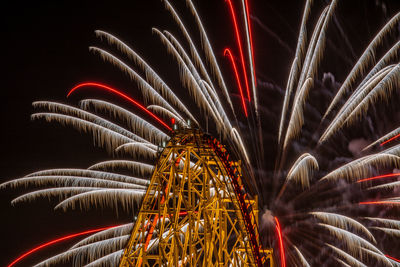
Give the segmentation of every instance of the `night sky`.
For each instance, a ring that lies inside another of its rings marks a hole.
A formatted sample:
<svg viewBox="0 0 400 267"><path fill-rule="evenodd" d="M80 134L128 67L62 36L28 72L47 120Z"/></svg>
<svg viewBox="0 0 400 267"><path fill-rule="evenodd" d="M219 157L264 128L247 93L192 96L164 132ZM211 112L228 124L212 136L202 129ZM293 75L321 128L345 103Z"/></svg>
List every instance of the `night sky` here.
<svg viewBox="0 0 400 267"><path fill-rule="evenodd" d="M1 141L0 182L20 177L35 171L53 168L85 168L99 161L111 158L103 149L94 147L90 135L79 134L76 130L56 124L29 120L33 110L30 103L37 100L50 100L73 104L86 96L98 97L119 101L107 95L88 90L69 99L65 98L68 90L78 83L86 81L97 81L112 85L140 99L136 86L121 72L87 50L90 45L108 46L95 37L94 30L105 30L119 37L141 54L179 94L178 69L155 36L151 32L152 26L180 33L160 1L156 0L142 1L126 1L45 1L15 2L2 5L1 25L3 29L2 72L1 104L2 136ZM110 211L95 211L90 213L53 211L54 203L46 200L11 207L10 201L20 195L21 191L8 189L0 191L0 204L2 215L0 232L1 242L0 266L5 266L20 254L37 245L67 234L128 221L129 217L116 219ZM258 76L261 81L284 87L294 51L304 1L275 1L257 0L251 8L253 14L268 30L253 22L255 34L255 52ZM353 47L347 46L334 26L330 29L334 49L328 44L327 60L321 66L335 74L339 82L371 38L387 19L400 10L400 0L353 0L341 0L336 17ZM230 67L222 55L223 48L227 46L237 49L224 0L202 0L197 5L226 78L231 76ZM49 248L26 259L19 266L29 266L70 246L77 239ZM313 22L325 1L315 0ZM187 12L181 1L170 1L175 3L181 13ZM195 32L194 24L190 22L190 15L184 14L190 29ZM279 104L282 99L276 97L275 102ZM228 84L233 85L232 80L228 79Z"/></svg>

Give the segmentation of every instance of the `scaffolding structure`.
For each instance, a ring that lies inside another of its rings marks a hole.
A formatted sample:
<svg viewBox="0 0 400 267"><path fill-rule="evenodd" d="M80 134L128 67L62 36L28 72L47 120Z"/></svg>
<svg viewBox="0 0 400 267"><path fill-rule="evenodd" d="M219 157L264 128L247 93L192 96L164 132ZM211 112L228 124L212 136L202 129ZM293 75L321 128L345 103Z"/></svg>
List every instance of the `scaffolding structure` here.
<svg viewBox="0 0 400 267"><path fill-rule="evenodd" d="M229 160L229 155L224 147L215 139L195 129L184 129L176 132L160 154L129 241L121 260L120 267L145 266L273 266L272 249L261 249L258 231L258 208L257 197L252 198L246 194L241 178L240 162Z"/></svg>

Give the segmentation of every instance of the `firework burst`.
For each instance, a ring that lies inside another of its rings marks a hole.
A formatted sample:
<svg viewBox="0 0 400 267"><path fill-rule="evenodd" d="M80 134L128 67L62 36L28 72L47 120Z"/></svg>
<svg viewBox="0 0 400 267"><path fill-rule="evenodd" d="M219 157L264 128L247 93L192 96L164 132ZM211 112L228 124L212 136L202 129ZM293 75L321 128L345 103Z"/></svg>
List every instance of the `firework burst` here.
<svg viewBox="0 0 400 267"><path fill-rule="evenodd" d="M99 162L85 169L55 169L40 171L3 183L1 188L38 188L13 199L13 204L49 197L58 197L59 201L55 208L65 210L78 209L108 208L134 215L146 190L160 147L172 135L171 118L178 127L195 127L218 136L229 148L234 156L242 161L247 192L259 195L262 208L260 223L264 245L280 252L276 260L283 266L399 266L398 255L387 255L389 243L397 242L400 235L399 209L400 205L399 177L396 173L400 164L399 130L373 124L383 113L381 106L388 102L390 107L399 100L400 74L399 56L400 42L392 36L399 24L400 12L389 19L363 51L341 83L337 83L331 73L321 73L326 47L332 46L328 33L333 24L339 25L335 14L338 8L338 1L329 2L317 16L312 1L305 1L296 47L284 91L277 88L282 94L282 104L269 108L259 88L275 89L268 83L263 82L257 70L258 59L254 57L253 22L261 22L252 14L249 0L226 1L226 10L232 20L235 43L221 51L215 51L193 2L186 0L186 12L190 13L190 23L186 24L176 8L168 1L161 1L176 24L179 34L156 28L151 30L172 59L185 92L173 90L157 71L145 59L123 40L108 32L99 30L94 32L102 45L90 47L90 51L128 76L142 94L137 100L129 91L112 85L91 81L78 84L69 91L68 95L78 95L85 89L97 90L121 99L130 107L126 108L104 100L84 99L76 106L49 101L34 101L32 120L43 120L69 126L92 135L95 144L104 148L114 157L110 160ZM73 247L38 264L44 266L67 262L80 266L117 266L133 228L133 222L115 227L87 231L96 233L76 243ZM225 71L221 69L219 59L224 60L232 67ZM229 73L235 83L229 84L222 73ZM374 140L367 140L366 133L373 133ZM266 120L276 122L276 125L267 125ZM132 110L142 112L143 116L136 115Z"/></svg>

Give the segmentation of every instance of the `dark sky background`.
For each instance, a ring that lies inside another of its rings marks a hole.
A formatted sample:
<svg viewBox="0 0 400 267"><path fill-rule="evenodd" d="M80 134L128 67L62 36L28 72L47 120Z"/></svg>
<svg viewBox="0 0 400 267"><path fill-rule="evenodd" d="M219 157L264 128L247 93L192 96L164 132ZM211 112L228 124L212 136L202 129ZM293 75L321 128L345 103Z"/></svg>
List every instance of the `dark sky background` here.
<svg viewBox="0 0 400 267"><path fill-rule="evenodd" d="M90 91L78 95L70 100L66 99L67 91L78 83L85 81L100 81L120 88L134 96L138 96L136 87L126 76L88 51L88 46L96 44L105 47L94 35L94 30L99 29L112 33L128 43L155 67L170 84L179 91L180 86L177 80L177 71L158 40L151 32L152 25L178 33L178 29L159 0L133 1L26 1L16 1L3 5L0 18L3 31L2 43L4 47L1 56L3 68L1 86L1 139L0 183L42 169L69 167L84 168L101 160L110 159L102 149L93 147L90 136L82 135L72 129L38 121L30 121L31 103L37 100L51 100L74 103L85 96L97 96L96 92ZM11 207L10 201L19 195L22 191L8 189L0 191L1 225L0 229L1 243L0 266L5 266L20 254L37 245L63 235L122 222L128 222L129 218L116 218L111 212L98 210L90 213L53 211L54 203L46 200ZM284 86L295 46L304 1L257 1L251 8L253 14L268 30L253 22L255 34L255 51L258 76L262 82L273 83L280 87ZM334 73L338 80L342 79L364 47L384 21L400 10L400 1L392 0L341 0L335 17L352 45L346 45L337 29L333 26L331 44L325 67ZM223 0L201 0L197 5L226 78L230 75L230 69L222 55L224 46L236 47L226 5ZM29 266L69 246L71 241L44 250L24 260L17 266ZM312 21L320 13L323 0L315 0ZM181 1L175 1L181 13L188 13ZM184 14L190 29L195 30L189 16ZM281 99L275 99L279 104Z"/></svg>

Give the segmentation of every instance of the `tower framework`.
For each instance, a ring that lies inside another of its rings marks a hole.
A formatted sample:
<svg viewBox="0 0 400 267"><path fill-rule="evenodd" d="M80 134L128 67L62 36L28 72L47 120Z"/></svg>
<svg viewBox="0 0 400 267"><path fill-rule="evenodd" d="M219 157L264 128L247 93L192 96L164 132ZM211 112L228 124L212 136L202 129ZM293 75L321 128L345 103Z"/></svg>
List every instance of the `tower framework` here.
<svg viewBox="0 0 400 267"><path fill-rule="evenodd" d="M215 139L197 130L191 129L185 129L175 133L161 153L153 174L129 241L120 263L120 267L137 266L273 266L272 249L261 249L258 231L258 207L257 198L251 198L246 193L241 178L240 162L229 160L229 155L224 147Z"/></svg>

